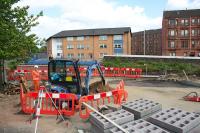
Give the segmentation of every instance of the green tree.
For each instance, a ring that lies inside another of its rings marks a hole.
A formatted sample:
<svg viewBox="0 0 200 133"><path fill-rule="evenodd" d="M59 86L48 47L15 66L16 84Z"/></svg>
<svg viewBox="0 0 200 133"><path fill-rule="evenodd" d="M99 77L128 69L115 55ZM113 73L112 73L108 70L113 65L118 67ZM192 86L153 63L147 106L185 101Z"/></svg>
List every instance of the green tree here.
<svg viewBox="0 0 200 133"><path fill-rule="evenodd" d="M46 39L44 38L42 39L37 39L36 43L39 49L38 50L39 54L40 53L46 52L47 53Z"/></svg>
<svg viewBox="0 0 200 133"><path fill-rule="evenodd" d="M1 0L0 3L0 61L1 69L3 66L3 70L4 68L4 61L7 60L15 59L19 61L25 60L26 59L32 55L32 53L36 52L37 50L36 44L35 42L37 38L35 34L31 34L30 32L32 27L36 26L38 24L37 20L42 14L42 12L34 16L35 15L29 15L28 12L29 7L27 6L23 7L13 6L15 4L20 0ZM2 72L2 68L1 70L0 85L1 87L4 77L4 69Z"/></svg>

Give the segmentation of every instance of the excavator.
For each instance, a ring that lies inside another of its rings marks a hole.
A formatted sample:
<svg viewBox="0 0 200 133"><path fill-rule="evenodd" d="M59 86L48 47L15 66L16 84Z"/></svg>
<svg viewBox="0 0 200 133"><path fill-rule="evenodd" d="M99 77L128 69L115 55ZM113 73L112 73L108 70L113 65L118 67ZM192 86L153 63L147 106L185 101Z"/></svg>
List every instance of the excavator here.
<svg viewBox="0 0 200 133"><path fill-rule="evenodd" d="M99 93L103 88L105 92L105 79L99 63L96 61L82 62L78 60L55 59L53 59L49 61L48 66L48 79L50 84L48 86L49 91L59 93L71 93L75 94L80 98L81 96L97 93ZM98 71L98 75L100 76L101 81L97 81L91 84L90 83L92 75L92 74L95 69L99 70ZM86 74L85 77L84 82L82 77L81 79L79 68L81 66L87 66ZM107 89L109 90L110 88L108 87Z"/></svg>

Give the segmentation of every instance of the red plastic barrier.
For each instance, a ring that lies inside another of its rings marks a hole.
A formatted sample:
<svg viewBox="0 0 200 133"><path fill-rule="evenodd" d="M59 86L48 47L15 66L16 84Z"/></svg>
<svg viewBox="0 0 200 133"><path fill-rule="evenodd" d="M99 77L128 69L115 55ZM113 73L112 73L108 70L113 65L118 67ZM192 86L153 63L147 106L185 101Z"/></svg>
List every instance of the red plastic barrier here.
<svg viewBox="0 0 200 133"><path fill-rule="evenodd" d="M142 73L142 69L138 68L126 68L110 67L102 67L102 71L105 77L121 77L136 78L140 78ZM11 80L19 80L18 75L19 74L23 74L26 80L32 80L31 71L32 70L15 70L15 72L13 75L13 71L9 72L9 74L8 79ZM39 70L41 78L41 80L48 80L48 70ZM80 75L81 77L85 77L86 76L86 72L87 68L85 67L80 67L79 70L80 71ZM93 76L99 76L99 73L97 69L94 69L92 75ZM69 69L69 71L74 71L71 69Z"/></svg>
<svg viewBox="0 0 200 133"><path fill-rule="evenodd" d="M58 109L63 115L67 116L71 116L74 115L75 111L75 104L78 99L76 95L75 94L67 93L52 93L48 92L50 93L43 93L40 97L42 97L42 105L40 109L40 112L41 114L56 115L58 114ZM20 98L22 110L25 113L32 114L30 113L35 113L36 111L34 104L37 98L39 97L38 94L37 92L30 92L26 94L23 91L22 84L21 87ZM52 99L56 104L57 108L56 108L51 100ZM68 106L63 107L64 103ZM40 89L45 89L41 87L40 87Z"/></svg>
<svg viewBox="0 0 200 133"><path fill-rule="evenodd" d="M96 108L96 110L99 105L103 105L107 103L112 103L116 104L121 105L121 103L126 101L127 100L127 96L128 96L126 91L124 89L124 84L123 79L119 84L115 90L107 92L100 93L93 95L84 96L80 98L79 103L79 115L82 119L86 119L90 116L88 115L93 111L90 109L86 106L85 107L83 103L86 103L94 108ZM81 108L84 106L84 109Z"/></svg>

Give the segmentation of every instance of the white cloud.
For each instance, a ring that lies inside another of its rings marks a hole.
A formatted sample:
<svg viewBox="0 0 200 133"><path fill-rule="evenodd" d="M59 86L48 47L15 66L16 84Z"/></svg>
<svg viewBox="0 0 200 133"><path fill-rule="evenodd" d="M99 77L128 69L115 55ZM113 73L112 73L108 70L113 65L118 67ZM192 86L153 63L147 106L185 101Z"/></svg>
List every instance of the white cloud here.
<svg viewBox="0 0 200 133"><path fill-rule="evenodd" d="M177 10L180 9L187 9L185 8L190 9L199 8L200 6L200 0L168 0L167 5L167 9Z"/></svg>
<svg viewBox="0 0 200 133"><path fill-rule="evenodd" d="M40 37L45 37L47 38L52 35L60 31L65 30L76 29L93 28L116 27L121 27L128 26L132 27L132 31L137 31L146 29L159 28L161 27L162 19L161 17L153 18L146 16L144 8L136 6L120 5L116 4L115 1L101 0L45 0L21 0L17 5L21 6L25 5L29 5L32 10L49 10L52 8L61 10L61 14L57 16L54 16L47 14L46 15L44 11L44 16L39 19L39 23L40 23L37 27L33 28L33 32L37 34Z"/></svg>

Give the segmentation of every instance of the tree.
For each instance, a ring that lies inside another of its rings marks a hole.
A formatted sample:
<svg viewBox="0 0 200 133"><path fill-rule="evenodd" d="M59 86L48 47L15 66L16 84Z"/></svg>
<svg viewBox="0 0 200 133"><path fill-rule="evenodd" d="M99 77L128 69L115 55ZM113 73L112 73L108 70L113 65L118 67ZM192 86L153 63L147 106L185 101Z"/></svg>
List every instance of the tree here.
<svg viewBox="0 0 200 133"><path fill-rule="evenodd" d="M42 12L34 16L35 15L29 15L28 12L29 7L28 6L22 7L13 7L15 6L12 6L20 0L1 0L0 3L0 64L4 69L4 61L7 60L15 59L19 61L26 59L32 55L37 49L35 41L37 38L35 34L31 34L30 32L32 27L36 26L38 24L37 20L41 15L42 17ZM4 81L4 76L2 76L4 73L1 68L0 72L1 70L0 76L1 74L0 83L0 87Z"/></svg>
<svg viewBox="0 0 200 133"><path fill-rule="evenodd" d="M36 42L37 45L39 49L38 50L39 53L46 53L44 52L48 53L47 52L46 39L44 38L42 39L38 39Z"/></svg>

